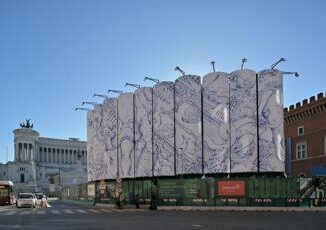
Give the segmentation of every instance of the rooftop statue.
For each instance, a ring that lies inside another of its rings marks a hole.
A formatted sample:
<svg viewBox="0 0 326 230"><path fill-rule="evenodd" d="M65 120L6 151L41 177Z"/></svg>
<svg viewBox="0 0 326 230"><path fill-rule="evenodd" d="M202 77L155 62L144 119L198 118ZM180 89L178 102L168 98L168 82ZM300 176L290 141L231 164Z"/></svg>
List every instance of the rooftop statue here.
<svg viewBox="0 0 326 230"><path fill-rule="evenodd" d="M20 127L23 128L28 128L33 129L33 124L29 121L32 119L25 119L26 121L26 125L23 121L23 123L20 123Z"/></svg>

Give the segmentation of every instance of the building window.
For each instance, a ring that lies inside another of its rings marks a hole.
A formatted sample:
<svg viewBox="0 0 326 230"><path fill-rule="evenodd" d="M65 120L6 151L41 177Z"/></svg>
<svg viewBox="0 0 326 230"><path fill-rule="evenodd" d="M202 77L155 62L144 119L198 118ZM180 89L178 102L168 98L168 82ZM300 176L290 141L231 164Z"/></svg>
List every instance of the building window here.
<svg viewBox="0 0 326 230"><path fill-rule="evenodd" d="M23 183L25 182L25 178L24 174L20 174L20 182Z"/></svg>
<svg viewBox="0 0 326 230"><path fill-rule="evenodd" d="M299 128L298 126L298 136L304 135L304 126L300 126Z"/></svg>
<svg viewBox="0 0 326 230"><path fill-rule="evenodd" d="M296 153L297 159L306 159L307 157L307 147L306 143L298 143L296 146Z"/></svg>

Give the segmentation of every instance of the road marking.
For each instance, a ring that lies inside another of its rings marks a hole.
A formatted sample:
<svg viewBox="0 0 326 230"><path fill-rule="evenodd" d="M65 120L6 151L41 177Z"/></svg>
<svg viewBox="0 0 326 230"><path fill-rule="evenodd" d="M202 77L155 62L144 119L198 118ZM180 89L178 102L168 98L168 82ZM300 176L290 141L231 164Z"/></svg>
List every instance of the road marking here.
<svg viewBox="0 0 326 230"><path fill-rule="evenodd" d="M88 211L95 213L99 213L99 211L94 209L88 209Z"/></svg>
<svg viewBox="0 0 326 230"><path fill-rule="evenodd" d="M107 209L100 209L100 210L105 212L112 213L114 211Z"/></svg>
<svg viewBox="0 0 326 230"><path fill-rule="evenodd" d="M71 214L75 213L71 210L68 209L64 210L67 214Z"/></svg>
<svg viewBox="0 0 326 230"><path fill-rule="evenodd" d="M74 210L80 213L88 213L84 210L80 209L76 209Z"/></svg>
<svg viewBox="0 0 326 230"><path fill-rule="evenodd" d="M45 214L45 210L41 210L39 211L35 212L38 214Z"/></svg>
<svg viewBox="0 0 326 230"><path fill-rule="evenodd" d="M123 210L119 209L110 209L114 212L123 212Z"/></svg>
<svg viewBox="0 0 326 230"><path fill-rule="evenodd" d="M125 211L127 211L132 212L137 210L134 209L125 209Z"/></svg>
<svg viewBox="0 0 326 230"><path fill-rule="evenodd" d="M20 214L25 215L27 214L31 214L31 211L23 211L21 212L20 213Z"/></svg>
<svg viewBox="0 0 326 230"><path fill-rule="evenodd" d="M197 224L193 224L192 227L202 227L202 225Z"/></svg>
<svg viewBox="0 0 326 230"><path fill-rule="evenodd" d="M59 210L51 210L52 214L59 214Z"/></svg>
<svg viewBox="0 0 326 230"><path fill-rule="evenodd" d="M2 214L5 215L12 215L16 213L18 211L9 211L9 212Z"/></svg>

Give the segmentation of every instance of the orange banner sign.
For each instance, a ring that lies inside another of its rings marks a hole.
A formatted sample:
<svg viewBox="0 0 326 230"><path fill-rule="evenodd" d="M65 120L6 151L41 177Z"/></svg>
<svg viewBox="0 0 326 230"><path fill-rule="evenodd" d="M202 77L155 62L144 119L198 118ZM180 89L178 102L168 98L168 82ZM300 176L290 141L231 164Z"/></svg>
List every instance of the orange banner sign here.
<svg viewBox="0 0 326 230"><path fill-rule="evenodd" d="M218 181L218 195L221 196L244 196L245 194L245 182L243 181Z"/></svg>

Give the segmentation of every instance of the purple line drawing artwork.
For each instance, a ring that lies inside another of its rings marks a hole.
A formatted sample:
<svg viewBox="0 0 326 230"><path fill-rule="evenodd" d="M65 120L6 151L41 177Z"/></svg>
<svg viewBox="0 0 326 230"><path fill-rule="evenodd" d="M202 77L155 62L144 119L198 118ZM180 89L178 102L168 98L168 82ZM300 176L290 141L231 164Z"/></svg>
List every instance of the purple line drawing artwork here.
<svg viewBox="0 0 326 230"><path fill-rule="evenodd" d="M135 177L148 177L152 176L152 113L152 88L146 87L142 87L144 88L137 89L134 94L135 98Z"/></svg>
<svg viewBox="0 0 326 230"><path fill-rule="evenodd" d="M134 178L134 104L134 95L131 93L124 93L119 95L118 100L118 146L119 168L119 176L126 178Z"/></svg>
<svg viewBox="0 0 326 230"><path fill-rule="evenodd" d="M93 155L94 157L93 150L93 140L95 135L94 118L94 111L92 110L88 111L87 112L87 167L88 181L93 181L95 180L94 171L94 162Z"/></svg>
<svg viewBox="0 0 326 230"><path fill-rule="evenodd" d="M93 150L92 148L93 160L93 165L94 179L96 180L100 180L104 178L105 170L103 159L104 150L105 150L106 137L103 131L103 105L95 105L94 108L94 121L93 119L94 124L95 134L93 139L92 140L92 144Z"/></svg>
<svg viewBox="0 0 326 230"><path fill-rule="evenodd" d="M153 164L154 172L153 172L155 176L171 176L175 175L174 162L175 153L174 152L174 82L165 82L157 83L153 88L153 159Z"/></svg>
<svg viewBox="0 0 326 230"><path fill-rule="evenodd" d="M203 77L203 83L199 76L190 75L180 77L174 82L165 81L156 84L153 88L147 87L139 88L133 93L123 93L117 98L107 98L102 105L95 105L94 109L87 112L87 159L88 181L93 181L105 179L127 178L161 176L170 176L190 174L249 173L264 172L285 172L285 159L283 112L283 72L275 69L262 70L258 74L250 69L235 71L229 74L222 72L210 73Z"/></svg>
<svg viewBox="0 0 326 230"><path fill-rule="evenodd" d="M227 73L219 72L214 72L203 77L203 130L204 152L203 156L204 160L204 173L228 173L230 170L230 155L229 116L229 78Z"/></svg>
<svg viewBox="0 0 326 230"><path fill-rule="evenodd" d="M201 109L201 80L199 76L190 75L188 76L182 76L175 81L175 118L176 160L176 174L198 174L202 173L202 150Z"/></svg>
<svg viewBox="0 0 326 230"><path fill-rule="evenodd" d="M274 69L260 71L258 74L258 106L259 128L259 164L261 172L285 172L284 150L285 151L284 145L283 104L283 74L281 71Z"/></svg>
<svg viewBox="0 0 326 230"><path fill-rule="evenodd" d="M231 173L244 172L257 172L257 128L256 95L256 74L253 70L239 70L229 74L230 84L230 97L229 106L230 110L231 142Z"/></svg>
<svg viewBox="0 0 326 230"><path fill-rule="evenodd" d="M104 173L104 178L111 179L115 179L117 176L117 105L118 101L117 98L110 98L104 100L103 107L103 131L106 138L105 147L103 158L105 174Z"/></svg>

